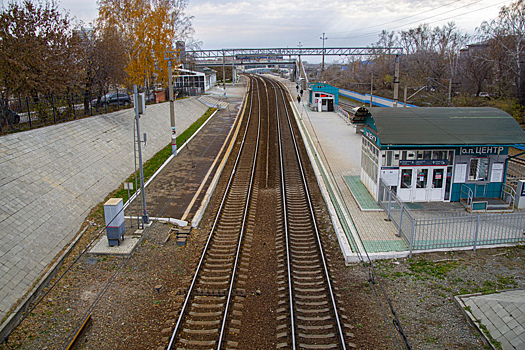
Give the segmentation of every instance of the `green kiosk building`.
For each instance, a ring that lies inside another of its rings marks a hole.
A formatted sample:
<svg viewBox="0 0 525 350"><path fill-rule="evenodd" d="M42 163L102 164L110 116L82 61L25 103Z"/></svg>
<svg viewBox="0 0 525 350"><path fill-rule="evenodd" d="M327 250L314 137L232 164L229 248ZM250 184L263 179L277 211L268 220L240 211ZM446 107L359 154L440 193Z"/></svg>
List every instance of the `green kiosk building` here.
<svg viewBox="0 0 525 350"><path fill-rule="evenodd" d="M471 209L486 209L492 205L499 205L510 202L506 199L514 191L505 184L509 147L525 143L525 132L511 115L496 108L477 107L387 108L368 108L368 113L359 129L362 130L361 180L375 199L378 199L380 181L394 190L400 200L407 202L460 201L467 203Z"/></svg>

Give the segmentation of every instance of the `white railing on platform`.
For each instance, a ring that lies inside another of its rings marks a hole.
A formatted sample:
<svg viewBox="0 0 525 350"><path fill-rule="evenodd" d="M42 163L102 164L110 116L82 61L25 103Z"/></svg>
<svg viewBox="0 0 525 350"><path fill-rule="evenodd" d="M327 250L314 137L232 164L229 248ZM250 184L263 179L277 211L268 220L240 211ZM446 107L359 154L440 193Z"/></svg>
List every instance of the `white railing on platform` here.
<svg viewBox="0 0 525 350"><path fill-rule="evenodd" d="M351 124L351 121L350 114L340 107L341 106L336 105L336 112L347 124Z"/></svg>

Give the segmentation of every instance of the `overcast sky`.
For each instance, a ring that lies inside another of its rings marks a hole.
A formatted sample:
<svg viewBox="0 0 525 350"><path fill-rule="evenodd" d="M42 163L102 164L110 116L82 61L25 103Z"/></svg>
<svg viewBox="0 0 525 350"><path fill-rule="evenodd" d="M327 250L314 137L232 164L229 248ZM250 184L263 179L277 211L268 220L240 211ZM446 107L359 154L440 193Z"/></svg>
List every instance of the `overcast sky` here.
<svg viewBox="0 0 525 350"><path fill-rule="evenodd" d="M285 47L297 47L300 42L303 47L322 47L321 38L323 31L328 39L324 42L326 47L361 47L375 43L381 30L398 31L416 27L421 23L426 23L433 27L443 25L452 20L463 31L472 35L482 21L496 18L501 7L512 3L512 0L369 0L241 0L190 0L186 14L194 17L193 24L196 39L203 42L202 49ZM70 14L89 24L97 15L96 0L61 0L60 7L68 10Z"/></svg>

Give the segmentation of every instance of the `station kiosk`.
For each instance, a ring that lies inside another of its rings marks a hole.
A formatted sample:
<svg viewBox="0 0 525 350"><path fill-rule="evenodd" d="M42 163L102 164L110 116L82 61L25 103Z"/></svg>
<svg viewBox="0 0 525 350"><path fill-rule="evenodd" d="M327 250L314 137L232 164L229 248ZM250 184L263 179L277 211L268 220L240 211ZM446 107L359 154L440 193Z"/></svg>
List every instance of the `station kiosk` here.
<svg viewBox="0 0 525 350"><path fill-rule="evenodd" d="M314 111L323 112L332 112L335 110L335 106L338 105L339 89L328 84L324 83L310 83L308 87L308 104Z"/></svg>
<svg viewBox="0 0 525 350"><path fill-rule="evenodd" d="M380 182L392 189L400 200L406 202L459 202L471 206L471 210L498 209L508 209L509 202L503 199L510 188L506 183L507 163L510 147L525 143L525 132L512 116L499 109L487 107L434 107L412 108L390 108L370 107L362 124L361 181L375 199L379 198ZM525 208L525 193L522 188L517 194L516 199L523 200L521 204ZM470 203L486 203L481 208Z"/></svg>

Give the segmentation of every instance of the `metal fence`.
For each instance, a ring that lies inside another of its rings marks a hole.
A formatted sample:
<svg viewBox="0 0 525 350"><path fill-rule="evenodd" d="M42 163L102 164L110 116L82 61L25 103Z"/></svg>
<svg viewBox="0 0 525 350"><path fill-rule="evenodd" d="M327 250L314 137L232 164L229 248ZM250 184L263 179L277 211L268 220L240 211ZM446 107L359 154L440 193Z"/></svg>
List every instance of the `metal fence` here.
<svg viewBox="0 0 525 350"><path fill-rule="evenodd" d="M0 101L1 106L0 111L0 135L6 133L28 130L40 127L69 121L89 116L111 112L129 107L128 104L120 103L119 102L112 104L100 102L100 98L109 92L104 91L100 94L93 94L88 92L68 93L59 96L55 95L31 97L22 97L5 100ZM111 93L115 92L122 94L126 94L126 90L112 90Z"/></svg>
<svg viewBox="0 0 525 350"><path fill-rule="evenodd" d="M380 186L380 193L378 202L388 215L388 219L394 223L398 230L398 235L404 239L409 248L411 256L414 250L429 250L463 248L470 248L474 250L480 246L525 243L525 213L521 211L512 213L459 213L455 214L447 213L442 216L429 218L418 218L412 213L407 204L399 200L394 192L381 181Z"/></svg>

